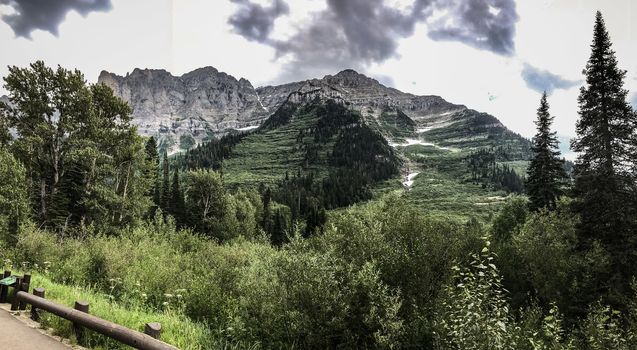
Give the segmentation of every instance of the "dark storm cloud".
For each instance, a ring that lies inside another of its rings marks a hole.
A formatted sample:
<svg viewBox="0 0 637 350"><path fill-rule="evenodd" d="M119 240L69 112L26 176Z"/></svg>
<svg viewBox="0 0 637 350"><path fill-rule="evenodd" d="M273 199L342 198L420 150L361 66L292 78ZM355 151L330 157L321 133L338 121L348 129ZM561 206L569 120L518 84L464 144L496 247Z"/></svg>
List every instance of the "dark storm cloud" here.
<svg viewBox="0 0 637 350"><path fill-rule="evenodd" d="M511 0L463 0L447 1L441 0L436 7L448 11L448 15L442 17L430 25L429 35L432 39L441 40L459 41L476 48L488 50L500 55L512 55L515 50L514 40L515 30L515 24L519 18L517 14L515 2Z"/></svg>
<svg viewBox="0 0 637 350"><path fill-rule="evenodd" d="M13 8L15 13L2 16L2 20L8 24L13 30L15 35L30 39L31 32L37 29L47 31L56 36L58 35L58 28L60 23L63 22L68 12L74 10L83 16L95 11L108 11L111 7L111 0L0 0L0 4L9 6Z"/></svg>
<svg viewBox="0 0 637 350"><path fill-rule="evenodd" d="M528 64L525 64L521 74L528 87L536 91L541 93L545 91L550 94L552 92L557 89L568 89L583 83L580 81L574 81L565 79L548 71L539 69Z"/></svg>
<svg viewBox="0 0 637 350"><path fill-rule="evenodd" d="M247 0L230 0L240 5L239 9L228 21L234 28L237 33L250 40L262 42L267 41L275 21L278 17L289 13L289 8L287 4L281 0L275 0L271 7L264 7L258 4L254 4Z"/></svg>
<svg viewBox="0 0 637 350"><path fill-rule="evenodd" d="M414 0L408 11L401 11L388 5L385 0L326 0L327 8L314 16L311 20L288 39L282 41L269 38L276 17L287 14L287 8L281 0L274 1L270 7L265 8L248 0L230 0L240 4L238 10L229 20L235 31L249 40L257 41L274 47L278 58L285 56L290 62L280 80L301 79L318 76L343 68L363 70L373 63L379 63L395 56L399 40L413 35L417 23L428 22L429 37L436 40L458 41L479 49L488 50L501 55L512 55L514 50L515 23L518 19L514 0Z"/></svg>

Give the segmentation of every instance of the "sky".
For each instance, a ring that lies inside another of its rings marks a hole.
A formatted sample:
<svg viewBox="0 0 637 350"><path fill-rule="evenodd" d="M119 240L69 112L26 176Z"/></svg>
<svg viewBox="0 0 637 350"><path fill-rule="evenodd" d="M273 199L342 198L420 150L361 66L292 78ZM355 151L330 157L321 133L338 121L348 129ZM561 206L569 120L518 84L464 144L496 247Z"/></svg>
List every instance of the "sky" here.
<svg viewBox="0 0 637 350"><path fill-rule="evenodd" d="M212 66L236 77L249 79L255 87L321 77L351 68L405 92L421 95L438 95L449 101L496 116L509 128L527 137L534 135L534 121L542 90L547 90L557 132L566 138L574 136L579 88L583 85L582 71L589 56L595 13L599 9L604 16L621 68L627 70L625 87L637 107L637 0L56 0L0 0L0 76L6 76L9 66L25 66L36 60L43 60L49 65L80 69L91 84L103 69L123 76L135 68L165 69L177 76L203 66ZM0 95L7 92L0 86Z"/></svg>

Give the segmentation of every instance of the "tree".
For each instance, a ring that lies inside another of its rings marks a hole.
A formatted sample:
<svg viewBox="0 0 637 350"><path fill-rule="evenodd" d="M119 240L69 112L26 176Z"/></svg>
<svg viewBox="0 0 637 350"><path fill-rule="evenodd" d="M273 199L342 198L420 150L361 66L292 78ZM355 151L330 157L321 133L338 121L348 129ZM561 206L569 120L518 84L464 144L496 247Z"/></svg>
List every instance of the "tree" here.
<svg viewBox="0 0 637 350"><path fill-rule="evenodd" d="M574 194L575 198L574 209L580 214L581 220L578 231L582 248L587 249L597 240L613 257L610 284L625 289L634 271L635 255L634 235L635 231L635 178L629 171L636 161L631 149L634 144L635 115L626 100L627 92L623 87L623 82L626 72L618 68L615 53L601 13L597 11L591 55L584 71L586 78L586 86L582 87L578 101L580 118L576 124L577 137L572 143L572 149L579 153L574 169L575 181Z"/></svg>
<svg viewBox="0 0 637 350"><path fill-rule="evenodd" d="M166 150L163 154L162 167L162 186L160 202L160 206L164 212L168 212L170 204L170 177L169 162Z"/></svg>
<svg viewBox="0 0 637 350"><path fill-rule="evenodd" d="M161 184L159 180L159 155L157 149L157 145L156 140L152 135L147 141L145 145L146 160L151 163L152 167L151 171L149 172L148 176L152 181L152 191L148 194L152 196L154 204L154 208L151 208L151 214L160 206L161 202Z"/></svg>
<svg viewBox="0 0 637 350"><path fill-rule="evenodd" d="M12 138L9 129L9 121L7 116L7 112L8 106L4 102L0 101L0 147L8 146Z"/></svg>
<svg viewBox="0 0 637 350"><path fill-rule="evenodd" d="M172 182L171 195L169 205L169 210L170 214L174 217L177 223L181 225L183 222L185 211L185 207L184 198L180 183L179 174L179 168L175 167L173 174Z"/></svg>
<svg viewBox="0 0 637 350"><path fill-rule="evenodd" d="M537 133L533 139L531 148L533 155L527 173L527 177L526 186L530 201L530 208L534 211L544 208L551 210L555 209L557 200L562 192L561 186L565 180L567 175L564 169L564 161L559 158L560 155L556 133L551 131L551 127L554 117L550 115L546 91L541 98L540 106L537 111L538 118L535 122L537 129Z"/></svg>
<svg viewBox="0 0 637 350"><path fill-rule="evenodd" d="M218 235L220 232L215 232L219 227L221 221L227 210L226 193L219 175L217 172L206 170L195 170L188 173L186 179L185 195L186 205L189 216L189 223L195 230L208 235Z"/></svg>
<svg viewBox="0 0 637 350"><path fill-rule="evenodd" d="M9 67L9 73L5 78L5 87L9 92L11 102L14 106L9 113L10 124L17 130L18 137L14 144L16 156L25 164L37 187L35 197L39 206L38 211L40 222L47 224L52 220L51 208L56 206L62 178L66 171L64 160L71 149L71 145L79 136L81 127L87 120L90 114L91 100L90 90L85 86L83 75L78 71L69 71L60 67L56 70L46 67L41 60L32 64L27 68Z"/></svg>
<svg viewBox="0 0 637 350"><path fill-rule="evenodd" d="M38 61L25 68L9 67L9 73L4 79L11 106L3 106L9 124L15 131L15 138L10 146L14 154L24 165L31 184L30 192L32 201L39 223L63 232L72 227L81 227L97 221L108 228L115 224L124 225L146 206L144 170L146 162L143 156L143 142L130 122L132 118L129 106L104 85L87 85L81 72L68 70L58 66L55 70L46 66L43 61Z"/></svg>
<svg viewBox="0 0 637 350"><path fill-rule="evenodd" d="M27 181L26 172L24 166L17 160L5 149L0 147L0 242L4 241L10 244L14 243L19 225L28 219L29 215L29 202L27 192Z"/></svg>

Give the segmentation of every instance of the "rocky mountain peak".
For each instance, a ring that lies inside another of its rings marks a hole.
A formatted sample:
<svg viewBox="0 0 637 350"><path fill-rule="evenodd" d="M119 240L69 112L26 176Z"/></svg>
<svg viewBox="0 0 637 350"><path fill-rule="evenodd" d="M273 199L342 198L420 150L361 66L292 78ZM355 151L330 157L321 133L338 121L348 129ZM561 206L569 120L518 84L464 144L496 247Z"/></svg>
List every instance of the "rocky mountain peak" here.
<svg viewBox="0 0 637 350"><path fill-rule="evenodd" d="M333 84L338 85L345 87L362 87L381 86L381 84L376 80L365 75L359 73L352 69L347 69L340 72L335 75L327 75L322 79L329 84Z"/></svg>

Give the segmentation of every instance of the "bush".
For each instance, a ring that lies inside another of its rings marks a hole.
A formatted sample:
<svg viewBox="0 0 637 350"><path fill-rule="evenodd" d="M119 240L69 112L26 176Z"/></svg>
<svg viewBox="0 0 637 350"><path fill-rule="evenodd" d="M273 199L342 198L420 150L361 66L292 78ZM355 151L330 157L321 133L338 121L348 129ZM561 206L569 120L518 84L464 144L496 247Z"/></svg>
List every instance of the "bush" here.
<svg viewBox="0 0 637 350"><path fill-rule="evenodd" d="M539 299L544 305L548 305L551 301L556 301L561 309L567 308L570 298L579 263L576 250L577 246L577 239L575 227L577 223L576 217L567 212L550 212L545 209L538 212L531 214L528 220L512 238L512 243L521 267L514 277L529 284L533 296Z"/></svg>
<svg viewBox="0 0 637 350"><path fill-rule="evenodd" d="M446 286L445 297L441 300L440 309L435 323L436 331L436 344L439 349L518 349L518 343L516 337L516 325L511 315L499 271L493 263L494 257L489 250L487 243L480 254L474 254L469 268L453 267L454 277L452 284Z"/></svg>

